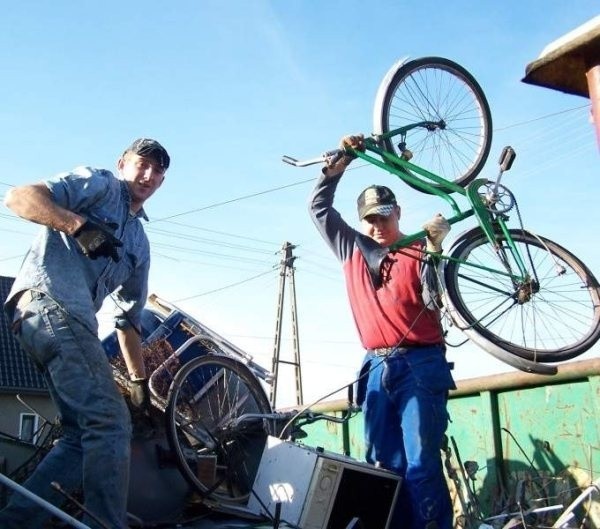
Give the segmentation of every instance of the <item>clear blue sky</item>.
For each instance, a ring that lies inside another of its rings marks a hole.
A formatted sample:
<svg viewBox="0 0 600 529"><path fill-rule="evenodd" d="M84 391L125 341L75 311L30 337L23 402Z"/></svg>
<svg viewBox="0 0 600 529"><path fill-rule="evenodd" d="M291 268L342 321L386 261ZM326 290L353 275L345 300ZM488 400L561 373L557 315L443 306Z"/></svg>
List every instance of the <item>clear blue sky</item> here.
<svg viewBox="0 0 600 529"><path fill-rule="evenodd" d="M522 84L525 67L546 45L599 13L597 1L532 0L527 2L347 1L108 1L28 1L5 4L0 21L0 164L0 197L12 186L36 181L81 164L112 168L123 149L136 136L156 136L171 152L172 165L163 186L148 204L148 231L154 251L149 290L173 302L255 356L260 363L270 368L275 328L279 250L285 240L297 244L296 285L305 399L315 399L352 380L362 356L347 304L340 269L312 226L305 207L318 168L295 169L280 162L282 154L309 158L337 145L340 136L350 132L371 133L373 99L379 82L390 66L402 56L442 55L460 63L475 75L490 100L496 134L485 175L496 176L495 162L503 145L512 144L518 157L504 183L516 193L528 227L568 247L600 275L597 227L600 223L598 200L600 158L586 99ZM348 219L355 219L354 199L363 187L376 181L394 187L403 205L403 228L413 231L441 207L433 198L420 196L374 168L359 167L346 175L337 196L337 206ZM15 275L36 228L0 210L0 275ZM457 379L512 370L472 345L450 352ZM291 357L289 305L286 297L282 358ZM291 373L282 367L281 404L286 404L285 389L293 387ZM107 306L100 316L105 328Z"/></svg>

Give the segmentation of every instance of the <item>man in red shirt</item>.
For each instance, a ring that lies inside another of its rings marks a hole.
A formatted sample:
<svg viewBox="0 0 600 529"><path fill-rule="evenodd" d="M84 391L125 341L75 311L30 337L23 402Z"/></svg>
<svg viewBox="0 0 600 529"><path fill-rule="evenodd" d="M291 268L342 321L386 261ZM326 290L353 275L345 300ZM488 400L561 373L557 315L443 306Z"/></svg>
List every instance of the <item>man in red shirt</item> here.
<svg viewBox="0 0 600 529"><path fill-rule="evenodd" d="M447 392L455 386L445 354L445 349L436 302L436 271L442 241L450 229L448 222L439 214L423 226L429 237L424 241L417 241L405 248L390 251L389 247L404 237L399 227L400 208L392 191L384 186L372 185L361 193L357 202L361 230L357 231L347 224L333 205L335 190L353 156L347 154L324 168L310 199L310 214L319 231L342 264L351 308L362 345L367 350L358 383L357 402L363 409L367 461L400 474L403 482L392 526L399 529L452 529L452 508L442 465L441 450L448 421ZM342 146L363 149L363 136L349 136L342 139Z"/></svg>

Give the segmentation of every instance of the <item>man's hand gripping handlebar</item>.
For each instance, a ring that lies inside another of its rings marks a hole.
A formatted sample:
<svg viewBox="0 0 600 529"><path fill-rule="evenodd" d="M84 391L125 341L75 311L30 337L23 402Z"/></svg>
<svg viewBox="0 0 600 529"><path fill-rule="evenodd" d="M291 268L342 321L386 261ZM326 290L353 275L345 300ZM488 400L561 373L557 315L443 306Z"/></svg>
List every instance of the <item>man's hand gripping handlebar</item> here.
<svg viewBox="0 0 600 529"><path fill-rule="evenodd" d="M340 148L327 151L318 157L305 160L299 160L287 155L282 156L282 161L296 167L304 167L316 164L324 163L330 168L344 157L348 158L346 165L348 165L352 159L356 158L355 151L365 151L364 135L358 134L343 137L340 144Z"/></svg>

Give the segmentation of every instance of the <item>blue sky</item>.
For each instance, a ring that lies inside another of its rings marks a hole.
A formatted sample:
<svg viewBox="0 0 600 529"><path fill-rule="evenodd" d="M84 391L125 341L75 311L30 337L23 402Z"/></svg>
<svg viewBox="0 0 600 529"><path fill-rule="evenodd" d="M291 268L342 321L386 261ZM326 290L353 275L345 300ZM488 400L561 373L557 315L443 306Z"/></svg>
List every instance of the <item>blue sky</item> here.
<svg viewBox="0 0 600 529"><path fill-rule="evenodd" d="M496 176L495 162L503 145L512 144L518 157L504 182L518 197L526 226L568 247L600 276L596 230L600 220L597 202L599 154L586 99L522 84L526 64L537 58L546 45L598 14L597 1L534 0L520 3L408 1L177 1L15 2L5 5L0 22L0 164L0 197L12 186L36 181L81 164L112 168L123 148L138 136L156 136L170 151L173 163L163 186L147 206L152 221L147 228L154 252L149 290L171 301L252 354L262 365L271 366L279 279L277 252L286 240L296 245L296 289L305 399L316 399L352 380L362 355L348 308L340 270L308 219L306 204L318 168L296 169L281 163L282 154L309 158L336 146L341 135L351 132L371 133L373 100L381 78L399 57L443 56L457 61L474 74L488 96L496 134L485 176ZM355 196L374 181L393 187L403 205L403 228L411 232L444 206L431 197L420 196L384 172L359 165L343 179L335 204L349 220L355 218ZM4 208L0 212L0 275L15 275L36 227L19 220ZM448 353L456 365L456 379L512 370L470 344ZM288 297L284 309L282 358L292 357ZM292 375L282 367L279 389L282 405L291 399ZM105 329L109 305L99 316ZM580 358L599 355L596 350Z"/></svg>

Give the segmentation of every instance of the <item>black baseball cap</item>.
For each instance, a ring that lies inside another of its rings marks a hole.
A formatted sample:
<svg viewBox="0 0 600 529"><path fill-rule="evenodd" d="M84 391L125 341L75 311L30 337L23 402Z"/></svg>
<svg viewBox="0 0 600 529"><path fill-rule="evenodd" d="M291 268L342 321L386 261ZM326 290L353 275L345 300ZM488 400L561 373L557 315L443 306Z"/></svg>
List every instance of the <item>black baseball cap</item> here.
<svg viewBox="0 0 600 529"><path fill-rule="evenodd" d="M357 200L357 206L359 219L363 220L366 216L373 215L389 216L394 210L397 205L396 197L392 191L387 186L373 185L362 191Z"/></svg>
<svg viewBox="0 0 600 529"><path fill-rule="evenodd" d="M156 140L148 138L138 138L125 150L124 154L129 152L152 159L155 162L159 164L162 169L167 170L170 164L170 158L165 148Z"/></svg>

